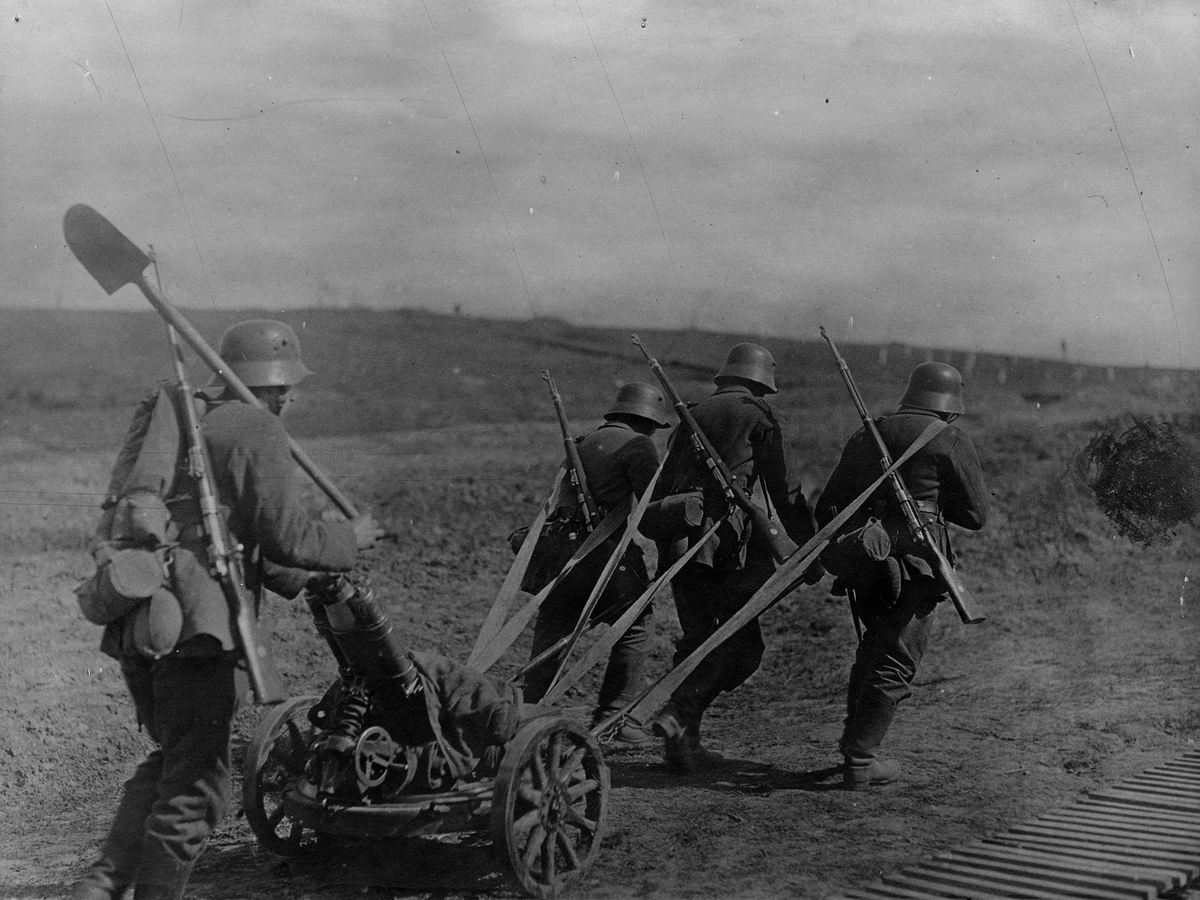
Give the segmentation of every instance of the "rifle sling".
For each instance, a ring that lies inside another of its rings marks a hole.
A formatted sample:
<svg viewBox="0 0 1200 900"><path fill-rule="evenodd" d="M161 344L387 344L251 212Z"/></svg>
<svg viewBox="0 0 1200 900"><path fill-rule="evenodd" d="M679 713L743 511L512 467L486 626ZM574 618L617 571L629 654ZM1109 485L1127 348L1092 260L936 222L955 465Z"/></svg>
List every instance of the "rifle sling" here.
<svg viewBox="0 0 1200 900"><path fill-rule="evenodd" d="M557 472L554 483L513 562L482 627L466 665L473 666L475 660L500 629L517 594L540 535L551 510L551 504L559 492L565 473L561 467Z"/></svg>
<svg viewBox="0 0 1200 900"><path fill-rule="evenodd" d="M652 580L640 596L607 630L588 650L564 677L547 693L542 702L553 703L562 697L599 660L607 656L611 649L633 624L642 611L664 586L668 584L683 566L691 560L721 525L719 521L712 525L706 533L662 574Z"/></svg>
<svg viewBox="0 0 1200 900"><path fill-rule="evenodd" d="M654 707L661 706L662 698L669 696L715 647L797 587L805 570L815 561L833 536L883 483L906 461L946 426L945 421L937 420L929 425L899 458L850 504L785 561L746 603L743 607L721 626L682 662L644 690L631 702L596 727L598 734L613 721L631 714L634 709L644 705Z"/></svg>
<svg viewBox="0 0 1200 900"><path fill-rule="evenodd" d="M470 665L479 672L485 672L502 656L504 652L517 638L537 610L563 578L572 570L577 563L610 537L629 514L631 503L627 500L608 514L596 529L586 539L571 557L557 576L513 615L497 633L488 645L475 654Z"/></svg>

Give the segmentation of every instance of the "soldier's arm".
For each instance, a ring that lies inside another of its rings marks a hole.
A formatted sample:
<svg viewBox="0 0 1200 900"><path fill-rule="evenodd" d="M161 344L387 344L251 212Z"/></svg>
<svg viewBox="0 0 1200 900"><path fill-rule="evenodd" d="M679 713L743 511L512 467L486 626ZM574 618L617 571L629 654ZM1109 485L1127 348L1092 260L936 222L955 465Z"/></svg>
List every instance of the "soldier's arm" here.
<svg viewBox="0 0 1200 900"><path fill-rule="evenodd" d="M658 500L670 494L676 486L680 459L681 445L687 443L680 433L680 429L684 426L676 426L668 441L668 449L662 472L654 490L653 499Z"/></svg>
<svg viewBox="0 0 1200 900"><path fill-rule="evenodd" d="M939 487L939 503L947 521L970 530L979 530L984 526L988 512L988 497L977 452L970 437L959 431L945 458L945 463L948 470Z"/></svg>
<svg viewBox="0 0 1200 900"><path fill-rule="evenodd" d="M264 558L262 566L262 582L264 587L286 599L293 599L298 596L312 576L311 570L280 565Z"/></svg>
<svg viewBox="0 0 1200 900"><path fill-rule="evenodd" d="M644 494L658 469L659 463L657 450L652 440L648 436L641 435L629 441L619 449L620 462L628 480L630 489L634 496L639 498Z"/></svg>
<svg viewBox="0 0 1200 900"><path fill-rule="evenodd" d="M286 436L281 424L272 417L264 416L259 427L233 450L231 463L238 486L237 499L239 519L250 527L265 559L283 566L334 571L348 570L353 566L357 550L354 528L348 523L326 523L313 518L300 506L298 479Z"/></svg>
<svg viewBox="0 0 1200 900"><path fill-rule="evenodd" d="M759 478L770 502L779 515L785 515L791 504L789 494L788 475L782 428L776 418L765 418L750 437L754 460L754 471Z"/></svg>
<svg viewBox="0 0 1200 900"><path fill-rule="evenodd" d="M873 479L863 480L864 475L868 475L874 470L866 468L870 463L864 458L863 447L865 433L861 430L851 437L844 448L838 463L826 484L818 500L815 512L817 522L821 527L836 517L837 513L849 505Z"/></svg>

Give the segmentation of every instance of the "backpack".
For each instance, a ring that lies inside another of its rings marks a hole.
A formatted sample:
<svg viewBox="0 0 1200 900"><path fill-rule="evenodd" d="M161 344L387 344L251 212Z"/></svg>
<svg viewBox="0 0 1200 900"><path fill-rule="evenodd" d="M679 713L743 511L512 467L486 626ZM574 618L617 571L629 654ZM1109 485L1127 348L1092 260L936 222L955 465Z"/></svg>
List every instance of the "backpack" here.
<svg viewBox="0 0 1200 900"><path fill-rule="evenodd" d="M91 551L97 571L74 590L82 614L91 623L106 626L134 613L132 630L138 650L156 658L173 648L182 622L178 601L168 589L170 556L174 538L166 500L173 495L174 486L186 462L180 424L169 384L161 383L137 407L111 475L100 519L92 540Z"/></svg>

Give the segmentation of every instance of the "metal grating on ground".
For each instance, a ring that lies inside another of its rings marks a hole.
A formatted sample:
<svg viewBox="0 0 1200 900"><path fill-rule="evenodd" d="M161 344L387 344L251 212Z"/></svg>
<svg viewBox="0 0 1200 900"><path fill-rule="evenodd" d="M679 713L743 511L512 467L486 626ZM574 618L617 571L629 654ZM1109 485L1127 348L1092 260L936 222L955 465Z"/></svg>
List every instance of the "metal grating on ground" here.
<svg viewBox="0 0 1200 900"><path fill-rule="evenodd" d="M1200 752L1188 752L1177 760L1153 768L1106 789L1090 792L1087 798L978 841L936 855L928 861L843 894L853 900L926 900L1012 898L1086 898L1090 900L1153 899L1200 876Z"/></svg>

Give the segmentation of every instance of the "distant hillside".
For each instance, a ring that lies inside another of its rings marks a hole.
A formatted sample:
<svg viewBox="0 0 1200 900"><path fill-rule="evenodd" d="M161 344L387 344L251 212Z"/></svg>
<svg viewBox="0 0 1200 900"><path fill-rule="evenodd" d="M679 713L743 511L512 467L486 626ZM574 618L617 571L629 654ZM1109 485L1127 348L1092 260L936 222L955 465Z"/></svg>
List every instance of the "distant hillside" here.
<svg viewBox="0 0 1200 900"><path fill-rule="evenodd" d="M541 370L552 370L573 420L598 419L620 382L653 379L626 330L575 327L557 320L496 321L407 310L392 311L308 309L278 315L301 334L306 362L318 374L304 385L304 402L297 405L289 427L301 437L547 419L552 418ZM170 375L163 321L152 311L5 311L0 336L0 410L94 411L98 408L120 408L116 417L124 426L125 409L157 379ZM965 372L971 397L983 402L1051 404L1084 389L1108 387L1160 395L1195 389L1195 374L1122 368L1109 369L1032 359L900 346L839 344L869 402L881 412L899 396L911 367L927 358L951 362ZM706 332L646 330L639 333L689 400L704 395L729 346L742 339L766 343L777 358L781 407L801 409L847 402L827 345L820 341L769 339ZM240 319L272 315L261 310L242 312L188 310L189 320L216 345L224 328ZM208 372L197 362L194 377L207 382Z"/></svg>

